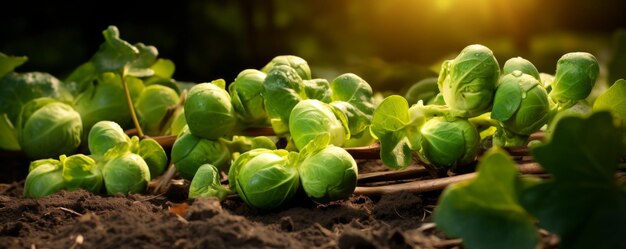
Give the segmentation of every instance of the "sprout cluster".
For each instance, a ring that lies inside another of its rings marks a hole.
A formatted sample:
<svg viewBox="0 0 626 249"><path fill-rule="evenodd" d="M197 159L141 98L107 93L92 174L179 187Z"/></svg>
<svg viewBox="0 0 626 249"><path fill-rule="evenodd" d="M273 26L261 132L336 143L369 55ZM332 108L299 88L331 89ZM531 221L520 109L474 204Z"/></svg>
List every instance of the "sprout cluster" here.
<svg viewBox="0 0 626 249"><path fill-rule="evenodd" d="M432 79L425 80L413 86L405 97L411 100L411 107L401 96L389 96L377 108L374 114L370 132L381 142L381 158L389 167L402 168L410 164L414 153L422 161L427 164L434 174L440 174L457 166L473 162L481 145L490 138L494 146L518 146L526 144L529 136L549 123L556 113L582 103L589 94L598 74L598 62L591 54L580 52L566 54L558 61L555 76L539 72L531 62L520 57L508 59L501 70L497 61L491 50L481 45L470 45L462 50L456 58L443 63L437 82L439 93L432 88Z"/></svg>
<svg viewBox="0 0 626 249"><path fill-rule="evenodd" d="M61 155L59 160L53 159L44 159L33 161L30 166L24 192L25 196L36 198L54 193L62 189L71 190L80 188L99 194L103 187L110 196L119 193L143 193L146 189L150 179L162 174L168 162L167 154L157 142L149 138L139 141L138 137L128 137L117 123L110 121L100 121L93 126L88 136L88 146L91 151L90 155L77 154L69 156Z"/></svg>
<svg viewBox="0 0 626 249"><path fill-rule="evenodd" d="M229 172L229 186L232 191L236 191L247 204L260 209L272 209L289 202L301 187L310 199L317 202L326 202L348 198L355 189L358 172L356 162L345 149L316 141L308 145L300 152L289 152L285 150L277 150L257 149L249 151L243 154L234 161Z"/></svg>

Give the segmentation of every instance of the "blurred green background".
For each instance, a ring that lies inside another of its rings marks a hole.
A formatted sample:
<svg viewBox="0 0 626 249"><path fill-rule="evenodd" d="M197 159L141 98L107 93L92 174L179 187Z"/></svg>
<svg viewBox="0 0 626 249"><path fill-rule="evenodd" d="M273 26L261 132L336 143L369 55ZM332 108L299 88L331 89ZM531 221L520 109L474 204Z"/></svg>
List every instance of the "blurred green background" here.
<svg viewBox="0 0 626 249"><path fill-rule="evenodd" d="M342 73L352 72L362 76L378 91L402 91L415 82L423 78L436 75L442 60L452 58L465 46L476 42L492 48L501 65L510 57L521 56L531 60L542 72L553 73L559 56L574 51L592 52L603 64L602 72L604 79L612 80L626 75L626 35L621 30L626 27L626 8L618 1L600 0L592 1L578 0L560 1L514 0L323 0L311 1L265 0L204 1L196 0L170 1L111 1L15 1L2 12L0 30L0 52L12 55L27 55L31 60L17 71L47 71L62 79L73 69L90 58L103 40L101 33L108 25L118 25L122 38L132 43L140 42L153 45L159 49L160 57L172 59L177 67L174 77L182 81L204 82L223 77L229 83L244 68L260 68L276 55L293 54L305 58L311 66L314 77L331 79Z"/></svg>

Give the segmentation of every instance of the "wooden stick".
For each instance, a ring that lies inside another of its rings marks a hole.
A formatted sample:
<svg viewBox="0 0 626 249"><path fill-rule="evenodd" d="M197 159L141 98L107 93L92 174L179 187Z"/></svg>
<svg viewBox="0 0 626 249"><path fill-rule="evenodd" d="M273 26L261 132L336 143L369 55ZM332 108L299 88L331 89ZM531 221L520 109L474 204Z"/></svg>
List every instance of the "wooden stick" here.
<svg viewBox="0 0 626 249"><path fill-rule="evenodd" d="M424 166L420 165L413 165L401 170L397 170L378 172L367 173L358 175L358 182L359 184L372 182L376 182L398 180L407 179L413 177L421 176L429 173Z"/></svg>
<svg viewBox="0 0 626 249"><path fill-rule="evenodd" d="M465 174L448 177L425 180L396 184L382 186L368 187L357 187L354 192L355 194L377 196L405 191L413 193L420 193L443 189L451 184L468 180L474 178L477 174L476 172ZM519 172L525 174L529 174L544 173L543 169L536 163L529 163L525 164L519 165Z"/></svg>

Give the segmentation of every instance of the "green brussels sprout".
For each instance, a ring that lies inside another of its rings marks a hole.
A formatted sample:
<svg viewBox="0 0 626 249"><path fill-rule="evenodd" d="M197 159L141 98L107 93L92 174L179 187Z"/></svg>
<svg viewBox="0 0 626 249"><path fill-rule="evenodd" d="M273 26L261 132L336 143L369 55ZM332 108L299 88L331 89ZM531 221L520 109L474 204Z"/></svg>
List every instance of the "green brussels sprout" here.
<svg viewBox="0 0 626 249"><path fill-rule="evenodd" d="M150 85L144 89L135 103L135 106L141 126L146 135L161 135L166 128L165 125L168 121L163 119L170 118L166 115L170 108L176 106L179 101L178 93L171 88L160 85Z"/></svg>
<svg viewBox="0 0 626 249"><path fill-rule="evenodd" d="M63 165L60 161L53 159L44 159L31 162L28 175L26 178L24 185L24 196L31 198L38 198L58 192L65 187L65 184L62 172Z"/></svg>
<svg viewBox="0 0 626 249"><path fill-rule="evenodd" d="M327 104L317 100L309 100L300 101L293 109L290 115L289 129L293 140L296 146L299 150L303 149L309 142L320 136L326 136L331 138L330 143L331 144L342 146L350 134L344 120L343 124L333 112L330 106Z"/></svg>
<svg viewBox="0 0 626 249"><path fill-rule="evenodd" d="M427 102L427 105L446 105L445 101L443 97L443 94L439 93L433 98L431 99Z"/></svg>
<svg viewBox="0 0 626 249"><path fill-rule="evenodd" d="M273 69L279 66L288 66L294 69L300 78L304 80L311 80L311 72L307 62L303 59L299 57L291 55L280 55L282 56L277 56L273 58L270 62L261 69L261 71L267 74Z"/></svg>
<svg viewBox="0 0 626 249"><path fill-rule="evenodd" d="M470 122L465 119L458 119L448 120L444 117L434 117L425 123L420 130L422 137L418 154L422 160L438 169L447 169L460 165L464 165L474 161L478 151L480 140L480 136L476 128Z"/></svg>
<svg viewBox="0 0 626 249"><path fill-rule="evenodd" d="M520 71L524 74L527 74L538 80L541 80L540 75L536 67L529 61L521 57L516 57L510 59L506 61L503 67L501 75L507 75L512 73L515 71Z"/></svg>
<svg viewBox="0 0 626 249"><path fill-rule="evenodd" d="M576 102L585 98L590 94L599 73L599 66L596 58L591 54L583 52L566 53L558 60L556 72L554 80L551 85L552 89L549 95L556 102L566 107L572 106Z"/></svg>
<svg viewBox="0 0 626 249"><path fill-rule="evenodd" d="M350 136L348 140L342 145L336 144L334 145L344 146L349 143L353 146L363 146L371 144L373 142L372 139L367 139L368 136L363 134L369 133L369 127L372 122L372 115L369 116L362 112L357 109L351 104L347 102L343 101L334 101L329 104L335 112L339 112L340 115L335 115L341 119L342 114L345 118L347 123Z"/></svg>
<svg viewBox="0 0 626 249"><path fill-rule="evenodd" d="M126 143L130 142L130 138L126 135L121 127L117 123L110 121L100 121L93 126L89 133L88 138L88 144L90 152L94 155L98 155L103 156L108 150L112 148L117 144L122 143Z"/></svg>
<svg viewBox="0 0 626 249"><path fill-rule="evenodd" d="M81 188L94 193L99 193L101 189L103 180L102 174L96 166L96 162L88 156L80 154L69 156L61 155L58 160L54 159L42 159L31 162L29 169L29 173L26 179L24 193L25 197L37 198L55 193L62 189L73 190Z"/></svg>
<svg viewBox="0 0 626 249"><path fill-rule="evenodd" d="M316 99L322 102L326 103L330 103L332 100L332 92L330 88L330 83L325 79L312 79L310 80L303 80L304 92L308 99Z"/></svg>
<svg viewBox="0 0 626 249"><path fill-rule="evenodd" d="M521 135L529 135L538 130L547 123L550 118L550 106L547 92L541 85L539 80L528 74L523 73L520 71L516 70L511 73L501 77L495 96L493 108L491 115L492 118L501 122L503 128L513 133Z"/></svg>
<svg viewBox="0 0 626 249"><path fill-rule="evenodd" d="M305 158L298 167L301 183L304 190L308 197L317 202L328 202L348 198L353 192L356 186L358 171L356 162L350 154L342 148L330 145L318 152Z"/></svg>
<svg viewBox="0 0 626 249"><path fill-rule="evenodd" d="M76 154L68 157L61 155L60 160L63 166L62 170L62 174L65 184L64 188L68 190L83 189L93 193L99 193L102 187L103 181L103 177L100 171L96 165L96 161L88 156L80 154Z"/></svg>
<svg viewBox="0 0 626 249"><path fill-rule="evenodd" d="M165 151L160 144L151 138L145 138L138 142L138 151L135 153L143 158L149 168L151 179L155 178L159 176L164 172L166 167L168 163L168 159L167 155Z"/></svg>
<svg viewBox="0 0 626 249"><path fill-rule="evenodd" d="M184 129L176 140L172 148L171 156L171 160L182 177L191 180L199 167L204 164L211 164L223 170L224 170L231 158L231 154L227 146L219 141L206 139L191 134L188 129Z"/></svg>
<svg viewBox="0 0 626 249"><path fill-rule="evenodd" d="M124 128L129 127L132 123L130 112L125 98L125 94L121 82L121 77L113 73L104 73L95 81L98 83L89 83L85 91L78 95L74 102L74 106L80 115L83 122L84 134L87 135L93 125L102 120L107 120L115 122ZM132 99L137 99L144 87L142 81L136 78L130 77L126 77L126 81Z"/></svg>
<svg viewBox="0 0 626 249"><path fill-rule="evenodd" d="M223 80L217 80L210 83L204 83L196 85L190 90L184 105L185 111L185 116L190 132L197 136L208 139L216 139L229 134L234 130L237 121L231 101L230 95L225 91L223 87L225 83Z"/></svg>
<svg viewBox="0 0 626 249"><path fill-rule="evenodd" d="M463 49L459 55L453 60L448 60L443 63L438 80L439 89L442 94L446 104L457 115L465 118L474 117L488 111L491 105L494 92L500 72L498 63L491 50L485 46L479 45L470 45Z"/></svg>
<svg viewBox="0 0 626 249"><path fill-rule="evenodd" d="M171 135L177 136L183 129L187 125L184 112L184 108L181 107L176 110L173 115L171 120L172 120L171 124L169 126L170 128L168 134Z"/></svg>
<svg viewBox="0 0 626 249"><path fill-rule="evenodd" d="M127 152L125 153L117 154L117 152L113 151L115 155L110 156L110 158L102 168L102 173L107 194L112 195L119 193L125 194L132 193L143 193L147 188L148 183L150 180L150 171L148 166L144 160L137 154Z"/></svg>
<svg viewBox="0 0 626 249"><path fill-rule="evenodd" d="M330 87L332 91L332 101L344 101L349 103L361 112L370 120L376 106L373 104L373 92L371 86L364 80L355 74L347 73L339 76L330 83Z"/></svg>
<svg viewBox="0 0 626 249"><path fill-rule="evenodd" d="M83 127L80 115L70 106L66 104L50 98L39 98L30 101L24 105L20 114L16 127L20 146L27 156L34 159L56 157L62 154L71 154L80 146Z"/></svg>
<svg viewBox="0 0 626 249"><path fill-rule="evenodd" d="M406 99L409 105L415 105L420 99L425 103L429 102L433 99L439 94L438 81L438 77L429 77L431 78L426 78L419 81L411 86L407 91L405 95L405 99Z"/></svg>
<svg viewBox="0 0 626 249"><path fill-rule="evenodd" d="M306 97L303 88L303 82L294 69L285 65L278 65L269 72L264 82L264 104L272 127L275 133L279 135L285 135L289 130L289 115L296 104Z"/></svg>
<svg viewBox="0 0 626 249"><path fill-rule="evenodd" d="M214 166L210 164L204 164L199 167L194 177L190 184L188 198L207 197L215 197L221 200L225 199L227 195L231 193L230 189L227 188L221 185L220 178L221 178L218 169Z"/></svg>
<svg viewBox="0 0 626 249"><path fill-rule="evenodd" d="M233 136L232 141L224 140L219 140L225 144L231 153L238 153L240 154L254 149L261 148L273 150L277 149L276 145L276 141L264 136L255 137L237 136Z"/></svg>
<svg viewBox="0 0 626 249"><path fill-rule="evenodd" d="M63 87L62 83L55 77L47 73L35 72L29 73L9 73L0 79L0 107L0 113L6 113L11 123L16 124L22 108L24 104L34 99L44 97L48 97L64 101L71 101L71 96Z"/></svg>
<svg viewBox="0 0 626 249"><path fill-rule="evenodd" d="M266 74L260 71L252 69L247 69L239 73L239 74L233 83L229 86L229 90L233 107L240 120L244 123L252 125L265 125L267 122L267 114L265 110L263 95L264 89L264 81L266 77Z"/></svg>
<svg viewBox="0 0 626 249"><path fill-rule="evenodd" d="M297 169L295 165L289 163L288 152L284 150L278 150L256 149L244 153L232 163L229 173L229 185L231 190L235 190L238 194L248 205L262 209L270 209L278 207L290 200L297 192L300 182Z"/></svg>

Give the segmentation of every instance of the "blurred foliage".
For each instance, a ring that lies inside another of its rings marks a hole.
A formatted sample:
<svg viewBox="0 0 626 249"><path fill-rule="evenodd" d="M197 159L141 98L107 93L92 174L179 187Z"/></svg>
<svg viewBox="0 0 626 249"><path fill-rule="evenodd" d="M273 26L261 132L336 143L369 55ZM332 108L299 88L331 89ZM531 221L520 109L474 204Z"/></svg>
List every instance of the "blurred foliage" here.
<svg viewBox="0 0 626 249"><path fill-rule="evenodd" d="M352 72L361 76L378 91L403 91L419 80L437 75L442 60L451 58L466 45L480 43L491 48L501 63L514 56L521 56L530 60L543 72L554 73L557 59L566 52L583 51L594 53L603 64L613 61L609 69L622 71L610 74L610 79L624 76L625 38L611 38L617 29L626 27L626 19L620 1L600 0L596 1L576 0L543 1L535 0L504 1L500 0L476 0L472 1L450 0L328 0L306 1L272 0L261 1L247 0L226 1L186 0L176 2L132 1L111 0L94 5L89 2L37 1L15 1L16 6L2 15L0 51L10 55L27 55L30 59L20 71L46 71L62 78L96 51L101 41L101 31L109 25L117 25L128 41L152 44L158 48L161 57L173 60L177 68L174 79L204 83L221 77L230 83L241 70L248 68L260 68L276 55L293 54L306 59L312 67L314 77L333 78L341 73ZM613 47L619 55L612 55Z"/></svg>

